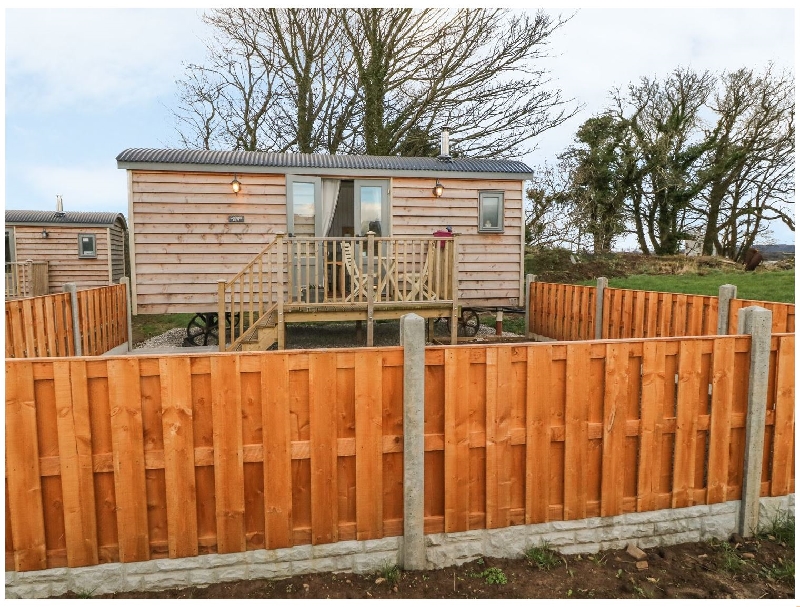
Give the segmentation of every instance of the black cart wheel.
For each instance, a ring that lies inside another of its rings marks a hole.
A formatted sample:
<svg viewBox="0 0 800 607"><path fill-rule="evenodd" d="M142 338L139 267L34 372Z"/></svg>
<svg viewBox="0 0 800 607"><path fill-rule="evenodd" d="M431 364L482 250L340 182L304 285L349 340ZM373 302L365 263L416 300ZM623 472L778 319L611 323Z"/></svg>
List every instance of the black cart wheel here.
<svg viewBox="0 0 800 607"><path fill-rule="evenodd" d="M190 346L196 346L219 345L218 313L197 313L189 322L187 326L187 335L184 341L185 345ZM226 334L230 333L231 321L231 313L226 313L225 318ZM233 315L233 320L238 326L239 320L239 313Z"/></svg>
<svg viewBox="0 0 800 607"><path fill-rule="evenodd" d="M461 337L472 337L476 336L480 325L480 320L478 314L474 309L464 308L458 321L457 335ZM446 317L442 317L441 319L445 324L448 334L450 330L450 316Z"/></svg>

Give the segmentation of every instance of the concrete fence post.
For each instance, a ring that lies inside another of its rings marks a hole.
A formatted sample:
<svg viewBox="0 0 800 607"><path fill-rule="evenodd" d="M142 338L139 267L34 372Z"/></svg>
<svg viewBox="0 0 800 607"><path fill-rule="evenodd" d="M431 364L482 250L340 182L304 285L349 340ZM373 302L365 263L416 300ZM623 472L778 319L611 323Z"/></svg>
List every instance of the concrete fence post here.
<svg viewBox="0 0 800 607"><path fill-rule="evenodd" d="M403 465L404 471L404 532L402 554L402 567L407 570L424 570L426 565L426 556L424 534L424 388L425 366L425 323L423 318L415 314L406 314L400 320L400 338L404 353L403 409L404 413L403 431L404 437Z"/></svg>
<svg viewBox="0 0 800 607"><path fill-rule="evenodd" d="M737 285L726 284L719 286L718 305L718 312L717 335L727 335L730 318L730 303L731 299L735 299L737 295Z"/></svg>
<svg viewBox="0 0 800 607"><path fill-rule="evenodd" d="M531 284L536 281L537 276L533 274L527 274L525 282L525 320L524 318L525 326L525 334L528 338L532 332L530 328L531 306L530 296L531 292Z"/></svg>
<svg viewBox="0 0 800 607"><path fill-rule="evenodd" d="M608 285L608 279L605 277L598 277L597 280L596 294L595 325L595 334L594 338L597 340L602 339L603 313L603 304L604 292Z"/></svg>
<svg viewBox="0 0 800 607"><path fill-rule="evenodd" d="M66 292L70 293L72 316L74 346L75 356L82 356L82 346L80 325L79 318L79 312L77 294L77 288L75 283L66 283L63 288L65 293Z"/></svg>
<svg viewBox="0 0 800 607"><path fill-rule="evenodd" d="M130 279L129 277L125 276L120 279L120 283L125 285L126 297L127 335L128 352L132 351L132 303Z"/></svg>
<svg viewBox="0 0 800 607"><path fill-rule="evenodd" d="M750 363L743 473L743 486L738 528L741 537L751 537L758 529L763 453L771 339L772 311L756 306L750 306L740 310L738 318L738 333L751 335Z"/></svg>

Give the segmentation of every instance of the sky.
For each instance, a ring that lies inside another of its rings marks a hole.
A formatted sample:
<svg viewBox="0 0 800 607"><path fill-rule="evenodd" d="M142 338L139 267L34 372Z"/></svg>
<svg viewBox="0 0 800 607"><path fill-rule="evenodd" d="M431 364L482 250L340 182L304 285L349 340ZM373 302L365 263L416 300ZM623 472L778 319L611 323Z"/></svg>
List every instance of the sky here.
<svg viewBox="0 0 800 607"><path fill-rule="evenodd" d="M176 147L178 143L172 111L177 102L175 81L183 76L185 63L204 61L204 40L211 34L201 20L202 9L6 9L5 14L5 208L54 210L57 193L63 196L64 209L127 212L126 172L116 168L116 154L129 147ZM678 66L711 71L731 70L746 66L760 69L770 61L794 71L795 12L791 9L683 9L578 9L570 21L553 35L545 68L549 70L553 85L584 108L577 116L535 139L537 150L521 159L532 166L555 160L555 155L569 145L579 124L608 105L608 91L647 76L663 77ZM778 242L794 242L794 234L787 229L775 225L774 235ZM552 9L553 14L573 15L574 9Z"/></svg>

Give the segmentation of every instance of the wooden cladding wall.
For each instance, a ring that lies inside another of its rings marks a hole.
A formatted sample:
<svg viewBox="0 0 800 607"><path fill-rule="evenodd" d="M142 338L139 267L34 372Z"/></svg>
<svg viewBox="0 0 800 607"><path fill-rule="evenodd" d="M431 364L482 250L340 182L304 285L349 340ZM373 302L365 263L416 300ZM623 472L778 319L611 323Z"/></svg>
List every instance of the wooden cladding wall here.
<svg viewBox="0 0 800 607"><path fill-rule="evenodd" d="M459 239L459 299L467 306L517 306L523 304L522 281L523 248L522 239L523 222L521 181L507 180L441 179L444 190L442 197L436 198L432 195L433 179L394 177L392 181L392 237L428 236L448 226L461 235ZM504 233L495 234L478 232L478 199L480 190L501 190L504 194Z"/></svg>
<svg viewBox="0 0 800 607"><path fill-rule="evenodd" d="M51 295L8 301L5 308L6 324L5 355L7 359L12 358L66 357L75 355L75 349L72 305L69 292ZM127 301L125 284L78 291L78 315L82 353L88 356L100 355L128 341L127 328Z"/></svg>
<svg viewBox="0 0 800 607"><path fill-rule="evenodd" d="M81 328L82 354L88 356L95 356L100 355L128 341L127 328L127 303L126 288L124 283L112 286L82 291L77 292L79 323Z"/></svg>
<svg viewBox="0 0 800 607"><path fill-rule="evenodd" d="M529 305L531 310L528 331L532 333L563 341L586 340L595 339L595 304L596 287L551 283L535 282L531 284Z"/></svg>
<svg viewBox="0 0 800 607"><path fill-rule="evenodd" d="M735 299L731 301L728 331L729 334L735 334L738 329L738 311L744 307L753 306L759 306L772 311L772 333L793 333L795 330L794 320L795 308L794 304L749 300Z"/></svg>
<svg viewBox="0 0 800 607"><path fill-rule="evenodd" d="M15 225L16 260L48 261L49 291L52 294L60 293L65 283L75 283L79 289L86 289L109 285L109 254L108 231L106 227L60 225L46 226L48 238L42 238L42 226ZM97 258L80 258L78 254L78 234L93 234L96 238Z"/></svg>
<svg viewBox="0 0 800 607"><path fill-rule="evenodd" d="M399 348L346 351L162 356L6 362L7 519L7 568L21 570L192 555L402 535L402 419L403 351Z"/></svg>
<svg viewBox="0 0 800 607"><path fill-rule="evenodd" d="M6 361L6 569L27 570L332 542L403 534L403 351L399 348L27 361ZM750 337L703 338L427 348L425 366L425 532L460 531L737 500L741 494ZM762 496L794 493L794 335L775 335L772 342Z"/></svg>
<svg viewBox="0 0 800 607"><path fill-rule="evenodd" d="M602 338L672 337L714 335L717 331L717 318L718 298L712 296L692 295L611 288L605 288L603 298Z"/></svg>
<svg viewBox="0 0 800 607"><path fill-rule="evenodd" d="M137 313L152 314L186 312L211 312L217 309L217 280L229 280L246 265L274 239L276 233L286 231L286 211L285 176L270 174L237 174L242 186L240 194L233 194L230 184L234 173L195 173L131 171L130 229L133 234L132 263L136 286ZM230 215L244 215L243 223L229 223Z"/></svg>

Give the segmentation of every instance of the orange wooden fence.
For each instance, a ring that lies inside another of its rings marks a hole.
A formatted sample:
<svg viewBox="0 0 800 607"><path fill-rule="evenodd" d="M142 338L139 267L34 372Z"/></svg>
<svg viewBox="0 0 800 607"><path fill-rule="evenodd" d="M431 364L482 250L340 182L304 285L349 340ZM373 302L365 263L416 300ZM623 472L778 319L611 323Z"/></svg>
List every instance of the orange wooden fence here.
<svg viewBox="0 0 800 607"><path fill-rule="evenodd" d="M738 329L738 311L744 307L753 306L759 306L772 311L772 333L792 333L795 331L794 320L794 304L752 300L733 299L731 301L728 328L728 334L735 334Z"/></svg>
<svg viewBox="0 0 800 607"><path fill-rule="evenodd" d="M711 296L692 295L612 288L605 288L603 296L602 338L673 337L715 335L717 331L718 298Z"/></svg>
<svg viewBox="0 0 800 607"><path fill-rule="evenodd" d="M716 335L718 319L718 297L623 289L606 287L603 292L603 317L601 321L602 339L619 339ZM528 303L530 311L528 332L560 341L591 340L595 337L596 310L595 303L596 287L553 283L532 282ZM757 305L773 311L773 333L794 332L794 304L736 299L731 299L727 333L737 333L738 311L744 307Z"/></svg>
<svg viewBox="0 0 800 607"><path fill-rule="evenodd" d="M88 358L6 361L6 451L7 455L6 568L21 570L195 555L402 535L403 499L402 419L403 351L398 348L307 352Z"/></svg>
<svg viewBox="0 0 800 607"><path fill-rule="evenodd" d="M77 296L81 332L82 354L90 356L102 354L127 341L127 313L126 288L124 284L110 286L78 291Z"/></svg>
<svg viewBox="0 0 800 607"><path fill-rule="evenodd" d="M401 535L403 511L403 351L399 348L373 349L6 361L6 568L20 571L118 561L131 561ZM457 531L738 500L741 493L750 336L702 338L427 348L425 365L425 532ZM794 335L775 335L772 344L762 495L782 495L794 491Z"/></svg>
<svg viewBox="0 0 800 607"><path fill-rule="evenodd" d="M7 301L5 305L5 358L61 357L74 355L74 343L71 302L69 293L51 295Z"/></svg>
<svg viewBox="0 0 800 607"><path fill-rule="evenodd" d="M595 301L596 291L595 287L554 283L531 282L529 307L531 307L529 332L563 341L595 339Z"/></svg>
<svg viewBox="0 0 800 607"><path fill-rule="evenodd" d="M69 292L44 296L6 301L6 335L5 352L6 358L26 358L75 356L75 347L72 314L72 305ZM127 301L125 284L77 291L80 334L82 354L92 356L102 354L128 341L127 328Z"/></svg>

